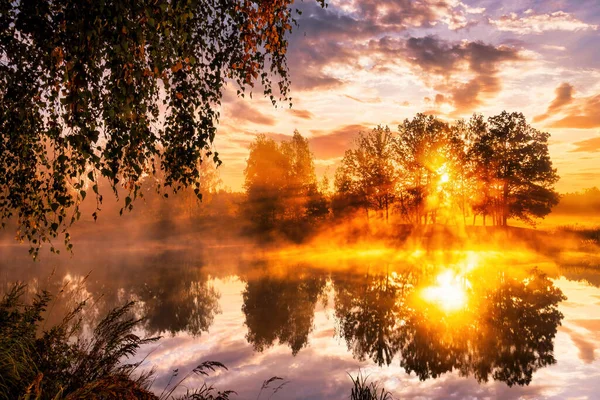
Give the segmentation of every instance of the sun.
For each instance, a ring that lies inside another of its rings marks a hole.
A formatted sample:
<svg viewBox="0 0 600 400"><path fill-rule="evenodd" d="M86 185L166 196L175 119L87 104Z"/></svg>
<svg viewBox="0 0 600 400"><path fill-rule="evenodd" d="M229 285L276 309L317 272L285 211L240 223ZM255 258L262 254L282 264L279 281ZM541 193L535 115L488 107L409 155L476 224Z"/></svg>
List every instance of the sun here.
<svg viewBox="0 0 600 400"><path fill-rule="evenodd" d="M441 183L445 183L449 182L449 174L446 172L441 175L440 180Z"/></svg>
<svg viewBox="0 0 600 400"><path fill-rule="evenodd" d="M450 269L440 274L436 277L436 284L423 289L422 294L423 299L428 302L436 305L446 312L450 312L457 311L465 307L467 302L467 296L466 289L469 285L467 280L454 274Z"/></svg>
<svg viewBox="0 0 600 400"><path fill-rule="evenodd" d="M448 183L450 180L450 176L448 170L448 165L444 164L436 170L437 173L439 177L439 183L442 184Z"/></svg>

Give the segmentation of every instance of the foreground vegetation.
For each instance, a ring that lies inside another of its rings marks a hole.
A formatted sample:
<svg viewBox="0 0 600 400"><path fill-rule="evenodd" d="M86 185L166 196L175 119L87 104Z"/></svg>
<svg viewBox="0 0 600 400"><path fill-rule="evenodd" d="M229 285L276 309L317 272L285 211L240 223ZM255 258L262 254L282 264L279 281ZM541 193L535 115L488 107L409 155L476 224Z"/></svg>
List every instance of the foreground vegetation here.
<svg viewBox="0 0 600 400"><path fill-rule="evenodd" d="M111 311L97 325L87 340L81 337L81 321L85 303L81 303L55 326L47 328L45 314L52 306L52 296L46 291L38 292L29 304L23 300L27 293L27 285L20 284L14 286L0 301L0 399L39 400L128 399L167 400L227 400L236 393L231 390L220 391L205 383L197 388L178 395L185 381L193 375L204 376L219 369L227 369L222 363L211 361L203 362L186 375L179 378L175 372L159 396L152 391L153 371L139 371L141 362L129 363L125 361L137 353L142 345L157 341L159 337L142 338L133 333L141 320L131 317L132 302ZM391 395L359 375L354 381L350 399L391 399ZM287 382L275 376L263 382L257 398L270 393L271 397L282 389Z"/></svg>

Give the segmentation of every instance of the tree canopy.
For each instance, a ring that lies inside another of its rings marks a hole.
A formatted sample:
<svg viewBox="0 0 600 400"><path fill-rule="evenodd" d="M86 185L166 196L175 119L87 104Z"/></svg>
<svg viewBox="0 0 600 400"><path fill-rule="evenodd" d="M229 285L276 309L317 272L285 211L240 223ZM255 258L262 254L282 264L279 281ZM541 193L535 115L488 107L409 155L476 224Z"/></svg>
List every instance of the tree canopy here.
<svg viewBox="0 0 600 400"><path fill-rule="evenodd" d="M311 219L318 218L328 213L327 204L318 188L314 164L314 157L309 148L308 140L296 130L292 137L279 143L261 134L250 144L250 151L244 172L245 178L246 200L244 206L245 215L250 219L259 230L267 231L277 227L292 229L292 234L300 229L299 223L306 222Z"/></svg>
<svg viewBox="0 0 600 400"><path fill-rule="evenodd" d="M395 135L386 127L378 127L369 132L359 132L353 149L347 150L336 174L336 193L331 207L337 212L344 208L363 208L377 212L385 211L385 219L388 220L388 208L394 208L406 222L417 225L440 222L445 223L455 221L461 213L465 224L467 214L485 217L491 215L494 225L507 225L508 218L516 218L529 223L548 214L560 199L553 186L559 179L549 155L548 146L549 134L530 127L522 113L503 112L486 120L482 115L475 114L467 121L461 120L451 124L430 115L418 114L412 119L405 119Z"/></svg>
<svg viewBox="0 0 600 400"><path fill-rule="evenodd" d="M273 103L290 100L286 52L288 43L285 36L295 23L292 0L192 0L182 1L158 0L151 2L101 0L97 1L3 0L0 5L0 212L2 222L15 216L19 227L17 238L29 240L36 247L64 232L68 248L69 236L65 229L80 217L79 205L89 191L101 204L98 182L106 178L116 195L121 190L127 192L123 206L130 209L144 177L163 170L165 188L193 187L200 193L198 162L209 157L218 163L218 154L212 152L211 144L215 136L219 105L227 82L233 82L241 96L258 82L263 92Z"/></svg>

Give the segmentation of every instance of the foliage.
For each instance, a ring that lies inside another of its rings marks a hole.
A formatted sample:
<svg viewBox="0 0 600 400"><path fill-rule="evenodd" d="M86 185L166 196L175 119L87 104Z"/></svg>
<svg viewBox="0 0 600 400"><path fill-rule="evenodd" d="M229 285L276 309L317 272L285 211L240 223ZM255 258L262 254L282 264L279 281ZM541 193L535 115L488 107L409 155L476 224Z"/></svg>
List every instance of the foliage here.
<svg viewBox="0 0 600 400"><path fill-rule="evenodd" d="M396 183L396 171L394 167L392 150L393 140L391 132L387 127L379 126L369 132L360 132L355 140L355 148L346 151L340 167L336 175L336 188L337 192L355 199L352 203L359 204L367 209L384 210L387 219L389 207L393 201L394 187Z"/></svg>
<svg viewBox="0 0 600 400"><path fill-rule="evenodd" d="M43 315L51 299L48 292L37 293L31 305L24 304L21 299L25 292L26 285L15 285L0 302L0 398L17 399L33 395L37 399L103 399L117 397L127 399L155 398L148 390L148 374L142 374L137 378L132 377L138 364L123 364L122 360L134 355L141 345L153 342L159 338L140 338L132 331L139 321L127 316L133 303L127 304L110 312L95 328L89 341L76 338L79 327L79 317L83 303L65 316L61 323L46 330Z"/></svg>
<svg viewBox="0 0 600 400"><path fill-rule="evenodd" d="M67 247L71 246L66 228L80 217L79 205L91 191L98 201L95 216L103 199L97 188L99 180L106 177L116 195L120 187L126 191L124 208L131 209L144 177L160 170L164 175L163 187L175 190L190 186L200 194L199 164L210 157L218 163L218 153L212 153L211 144L215 136L219 105L226 82L233 82L241 96L258 82L273 103L290 100L288 71L286 65L287 35L295 23L292 0L155 1L149 2L103 0L99 1L14 1L2 0L0 4L0 211L2 222L15 216L19 227L17 238L30 241L34 256L41 244L63 234Z"/></svg>
<svg viewBox="0 0 600 400"><path fill-rule="evenodd" d="M222 392L218 391L211 385L205 384L204 382L200 388L193 390L188 389L184 395L176 397L173 394L175 390L182 386L183 382L193 375L208 376L210 371L213 372L219 369L227 370L226 366L219 362L213 361L207 361L200 364L182 378L176 383L171 385L172 380L178 376L178 370L174 371L167 385L159 397L160 400L166 400L170 399L179 400L228 400L230 395L235 394L235 391L227 390Z"/></svg>
<svg viewBox="0 0 600 400"><path fill-rule="evenodd" d="M486 166L489 172L484 175L484 182L490 188L492 200L495 206L496 224L505 226L509 217L521 219L529 223L532 218L546 216L554 205L558 204L559 197L552 187L558 180L558 175L552 165L548 150L548 133L541 132L528 125L522 113L504 113L488 118L488 128L475 137L472 151L478 159L479 165Z"/></svg>
<svg viewBox="0 0 600 400"><path fill-rule="evenodd" d="M89 341L82 339L79 333L83 303L65 316L59 325L46 329L46 310L52 300L48 292L37 293L30 305L22 301L28 287L22 284L13 286L0 301L0 399L39 400L81 400L85 399L100 400L114 399L135 400L226 400L236 393L231 390L219 391L207 383L202 383L199 388L186 390L185 394L177 395L176 391L184 387L184 382L193 375L205 377L219 369L228 370L221 362L207 361L201 363L180 379L176 369L159 397L150 390L153 372L137 372L141 362L128 364L123 361L136 354L142 345L154 342L160 338L140 338L132 332L142 321L128 316L132 311L133 303L128 303L109 312L97 325L91 333ZM283 381L281 377L273 377L263 382L259 395L266 389L271 389L274 395L289 382L285 381L274 387L270 386L273 382Z"/></svg>
<svg viewBox="0 0 600 400"><path fill-rule="evenodd" d="M399 127L399 133L395 145L395 149L403 179L399 183L399 205L402 212L412 220L417 224L421 224L423 219L427 220L427 213L432 212L431 218L435 222L436 215L435 211L443 201L444 190L441 186L443 174L451 174L454 169L450 161L455 152L452 146L453 142L449 125L430 115L418 114L411 120L406 119Z"/></svg>
<svg viewBox="0 0 600 400"><path fill-rule="evenodd" d="M314 168L314 155L309 151L308 141L296 130L293 137L289 140L278 143L264 135L259 135L250 147L250 152L244 172L245 178L246 200L244 206L244 212L248 219L260 230L267 231L277 228L284 230L288 227L298 226L299 223L317 220L328 213L327 202L324 195L319 191Z"/></svg>
<svg viewBox="0 0 600 400"><path fill-rule="evenodd" d="M385 210L385 218L387 222L389 205L393 203L401 218L414 225L456 222L457 216L461 214L465 225L467 215L472 214L474 223L477 215L491 216L495 225L506 225L508 218L517 218L533 225L535 218L543 218L559 200L553 185L559 180L549 156L548 147L549 134L537 130L528 125L522 114L503 112L486 120L476 113L469 121L461 120L451 125L430 115L419 114L399 125L397 134L393 135L388 128L378 127L368 133L359 133L353 149L347 150L335 176L335 192L331 208L338 214L346 209L363 207L367 210Z"/></svg>

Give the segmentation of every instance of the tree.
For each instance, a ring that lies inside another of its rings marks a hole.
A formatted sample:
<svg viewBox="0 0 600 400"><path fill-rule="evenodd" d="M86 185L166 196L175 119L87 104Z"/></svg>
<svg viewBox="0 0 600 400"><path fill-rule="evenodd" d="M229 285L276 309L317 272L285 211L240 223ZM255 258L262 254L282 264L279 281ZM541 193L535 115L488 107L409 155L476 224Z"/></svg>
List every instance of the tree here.
<svg viewBox="0 0 600 400"><path fill-rule="evenodd" d="M453 195L457 196L456 202L463 215L463 224L466 225L466 218L469 213L473 213L473 224L477 214L481 214L485 216L486 205L488 204L487 189L488 176L490 175L490 166L477 159L476 154L473 150L474 139L487 129L487 125L482 114L474 114L468 121L464 120L460 120L455 124L450 127L452 140L454 144L452 153L454 177Z"/></svg>
<svg viewBox="0 0 600 400"><path fill-rule="evenodd" d="M262 229L268 229L273 227L283 211L282 192L286 185L286 175L289 170L289 165L276 142L261 133L250 146L250 152L244 172L245 178L244 186L247 197L245 204L245 212L249 219Z"/></svg>
<svg viewBox="0 0 600 400"><path fill-rule="evenodd" d="M294 224L313 218L319 218L328 212L326 201L318 189L314 165L314 157L309 148L308 141L296 130L291 138L278 144L264 135L259 135L250 147L250 152L245 170L245 181L244 185L247 197L245 204L245 212L249 219L254 222L259 229L266 230L274 228L284 222Z"/></svg>
<svg viewBox="0 0 600 400"><path fill-rule="evenodd" d="M286 183L283 192L284 200L284 207L287 219L296 220L302 219L306 214L306 205L309 199L309 192L317 190L317 183L314 165L314 158L309 148L308 141L295 129L294 134L290 140L281 142L280 149L282 154L289 166L284 173L286 179Z"/></svg>
<svg viewBox="0 0 600 400"><path fill-rule="evenodd" d="M355 148L346 152L336 175L336 188L339 194L344 193L352 197L358 197L368 213L369 209L385 212L386 222L389 217L389 209L394 200L395 172L392 155L392 149L393 137L388 127L379 126L368 132L360 132L355 140Z"/></svg>
<svg viewBox="0 0 600 400"><path fill-rule="evenodd" d="M219 115L216 107L220 104L225 83L232 80L242 95L258 81L272 102L289 100L289 81L286 63L287 35L295 22L290 0L225 0L216 2L207 0L138 2L134 1L44 1L24 0L0 2L0 173L0 214L3 222L15 215L19 226L18 239L28 239L36 248L63 233L69 249L67 227L80 217L79 205L91 189L99 202L98 180L105 176L116 195L119 188L126 189L125 207L130 209L144 177L159 170L164 170L164 187L176 190L190 185L200 192L198 161L209 157L218 162L218 155L211 150Z"/></svg>
<svg viewBox="0 0 600 400"><path fill-rule="evenodd" d="M504 110L501 114L488 118L488 129L481 130L474 141L473 149L479 164L486 171L480 175L491 192L486 196L490 197L495 225L507 225L508 218L517 218L531 223L533 218L542 218L550 212L552 207L558 203L559 197L553 186L559 178L550 158L548 150L548 133L542 132L528 125L522 113L508 113Z"/></svg>
<svg viewBox="0 0 600 400"><path fill-rule="evenodd" d="M435 223L436 211L443 199L443 184L450 182L450 175L454 171L449 162L452 147L453 143L450 136L451 131L449 125L433 116L419 113L412 120L406 119L398 128L399 134L395 144L395 155L398 161L402 178L398 186L400 206L403 213L416 224L427 223L428 215Z"/></svg>

